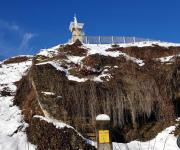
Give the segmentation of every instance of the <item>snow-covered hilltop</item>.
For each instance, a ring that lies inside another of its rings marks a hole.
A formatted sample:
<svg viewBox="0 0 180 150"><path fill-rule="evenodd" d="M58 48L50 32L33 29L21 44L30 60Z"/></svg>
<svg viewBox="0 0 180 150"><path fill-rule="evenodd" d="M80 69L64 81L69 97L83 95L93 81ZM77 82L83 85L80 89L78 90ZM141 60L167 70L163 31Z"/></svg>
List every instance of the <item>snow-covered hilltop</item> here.
<svg viewBox="0 0 180 150"><path fill-rule="evenodd" d="M177 135L180 134L179 126L179 122L174 119L180 116L180 105L179 101L180 95L180 44L167 43L163 42L144 42L114 45L106 44L82 44L78 41L72 44L58 45L48 49L44 49L34 56L21 56L8 59L0 63L0 150L32 149L59 149L68 150L76 147L89 150L94 149L86 138L91 139L95 139L95 122L97 114L108 114L112 120L112 129L114 150L139 149L147 150L151 149L158 150L177 150L176 141Z"/></svg>
<svg viewBox="0 0 180 150"><path fill-rule="evenodd" d="M83 49L87 50L86 54L81 56L70 54L72 53L67 53L66 57L68 58L64 59L64 61L68 64L72 63L78 65L82 68L86 67L87 71L88 69L92 71L96 69L95 68L91 68L84 65L83 66L83 61L86 57L94 55L99 55L107 57L117 58L120 57L124 57L127 61L131 61L136 64L140 66L140 67L145 65L145 61L141 58L137 58L130 55L124 51L119 50L122 48L126 49L133 47L141 48L150 47L154 47L154 49L157 47L162 47L167 51L169 47L180 47L180 44L169 43L165 42L159 42L155 41L153 42L140 42L124 44L113 45L109 44L83 44L83 45L79 47L83 50ZM71 74L69 71L71 69L70 65L67 69L65 69L59 66L63 63L58 60L57 62L55 58L54 60L47 61L38 63L37 65L50 64L57 68L57 69L65 72L68 79L73 81L82 82L89 80L102 82L101 78L111 78L111 75L108 73L106 73L109 67L119 68L117 67L119 66L105 66L108 68L103 70L99 76L92 77L80 78ZM41 57L43 56L47 58L52 58L60 54L61 52L60 50L63 45L58 45L56 46L48 49L44 49L40 51L40 53L36 55ZM159 61L162 63L168 63L173 62L175 57L180 56L180 54L178 53L174 53L169 50L171 54L167 54L161 57L155 56L154 55L154 60Z"/></svg>

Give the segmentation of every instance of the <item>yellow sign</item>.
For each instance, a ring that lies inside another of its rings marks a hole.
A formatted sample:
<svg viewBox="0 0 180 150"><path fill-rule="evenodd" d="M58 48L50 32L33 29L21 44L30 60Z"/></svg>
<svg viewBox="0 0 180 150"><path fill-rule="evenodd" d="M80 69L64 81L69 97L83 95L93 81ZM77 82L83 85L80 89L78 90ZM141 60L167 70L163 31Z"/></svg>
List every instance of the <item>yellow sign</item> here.
<svg viewBox="0 0 180 150"><path fill-rule="evenodd" d="M100 130L98 131L99 133L99 143L109 143L110 142L109 135L109 130Z"/></svg>

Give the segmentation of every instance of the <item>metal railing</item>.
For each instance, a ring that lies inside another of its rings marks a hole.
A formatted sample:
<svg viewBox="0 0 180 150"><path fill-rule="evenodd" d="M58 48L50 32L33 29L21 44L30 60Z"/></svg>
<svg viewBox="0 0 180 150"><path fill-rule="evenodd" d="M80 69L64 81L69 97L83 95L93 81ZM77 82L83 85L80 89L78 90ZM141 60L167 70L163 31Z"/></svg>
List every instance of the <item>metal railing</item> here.
<svg viewBox="0 0 180 150"><path fill-rule="evenodd" d="M153 40L147 39L135 37L125 37L121 36L123 37L119 36L84 36L83 43L86 44L124 44L122 43L126 44L131 43L142 42L155 41Z"/></svg>

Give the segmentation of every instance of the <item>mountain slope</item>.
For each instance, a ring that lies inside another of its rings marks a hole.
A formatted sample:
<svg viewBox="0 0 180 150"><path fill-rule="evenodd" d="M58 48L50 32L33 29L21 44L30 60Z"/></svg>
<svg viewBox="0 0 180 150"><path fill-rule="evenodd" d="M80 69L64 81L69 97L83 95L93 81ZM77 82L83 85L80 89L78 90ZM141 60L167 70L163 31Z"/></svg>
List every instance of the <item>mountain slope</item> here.
<svg viewBox="0 0 180 150"><path fill-rule="evenodd" d="M40 143L42 142L46 142L42 139L35 139L38 141L38 145L36 147L27 141L36 135L45 134L47 139L49 134L47 134L42 130L39 131L39 127L46 129L48 132L48 130L56 132L54 136L55 140L59 136L58 144L55 145L55 149L70 149L70 147L77 147L85 149L93 149L86 144L86 140L76 132L73 128L69 126L64 123L55 123L55 121L48 118L35 116L31 119L31 124L30 128L28 122L25 122L26 114L22 117L22 113L26 112L28 108L20 109L14 103L14 97L16 93L17 86L21 86L21 82L18 80L23 80L28 74L32 65L32 61L33 57L29 56L20 56L16 57L13 57L4 61L0 65L0 150L24 150L44 149L48 148L54 149L53 144L51 143L55 143L51 133L49 138L52 139L52 142L49 141L49 146ZM33 123L39 123L38 126L33 126ZM29 93L25 96L31 95L33 93ZM57 148L58 145L61 148ZM21 94L24 95L23 91ZM42 115L44 114L39 113ZM27 138L28 135L28 139Z"/></svg>
<svg viewBox="0 0 180 150"><path fill-rule="evenodd" d="M71 44L59 45L52 48L43 50L38 54L33 57L31 66L27 74L18 82L15 100L15 105L19 106L22 112L25 122L29 124L26 130L29 141L38 147L36 149L72 149L75 147L86 149L92 149L94 148L87 144L87 140L81 136L78 135L77 130L86 138L95 139L95 118L98 114L103 113L110 115L111 119L111 129L113 134L112 138L114 142L129 142L136 139L145 141L153 139L160 132L166 128L178 124L175 120L180 114L180 58L180 45L170 43L150 42L142 42L133 44L111 45L91 45L87 44L83 45L78 42ZM65 123L74 127L57 129L55 122ZM20 63L25 59L12 59L3 62L8 64ZM4 90L4 95L8 95L8 90ZM170 139L177 140L174 136ZM174 128L176 133L180 132Z"/></svg>

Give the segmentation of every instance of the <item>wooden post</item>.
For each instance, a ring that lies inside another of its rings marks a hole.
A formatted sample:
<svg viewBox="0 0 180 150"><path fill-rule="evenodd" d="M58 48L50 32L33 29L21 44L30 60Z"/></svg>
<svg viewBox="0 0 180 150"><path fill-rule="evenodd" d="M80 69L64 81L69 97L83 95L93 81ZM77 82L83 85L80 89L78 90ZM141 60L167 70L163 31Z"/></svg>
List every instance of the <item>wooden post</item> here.
<svg viewBox="0 0 180 150"><path fill-rule="evenodd" d="M109 131L110 125L110 117L108 115L104 114L101 114L97 116L96 119L96 133L97 137L96 135L97 139L97 150L112 150L112 143L110 137L110 129Z"/></svg>

